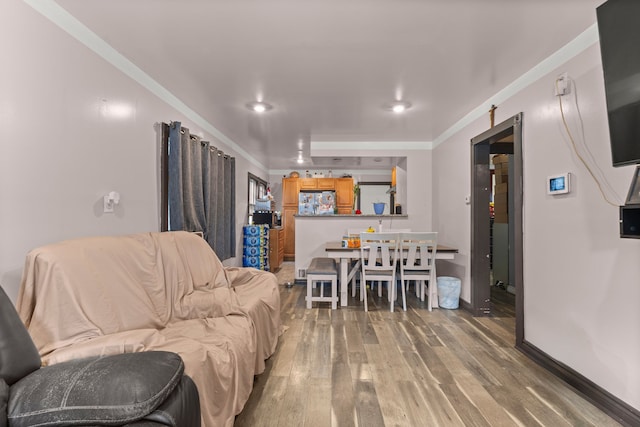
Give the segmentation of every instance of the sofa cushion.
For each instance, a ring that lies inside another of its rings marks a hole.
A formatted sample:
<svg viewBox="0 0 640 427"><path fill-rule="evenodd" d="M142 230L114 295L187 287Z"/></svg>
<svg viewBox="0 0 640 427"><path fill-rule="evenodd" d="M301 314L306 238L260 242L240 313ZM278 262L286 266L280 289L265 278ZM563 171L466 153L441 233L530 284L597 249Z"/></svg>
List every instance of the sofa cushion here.
<svg viewBox="0 0 640 427"><path fill-rule="evenodd" d="M184 368L182 360L177 354L168 352L142 352L76 360L65 362L40 369L17 382L11 387L8 405L8 418L12 427L67 425L120 425L140 419L152 412L166 399L182 379Z"/></svg>

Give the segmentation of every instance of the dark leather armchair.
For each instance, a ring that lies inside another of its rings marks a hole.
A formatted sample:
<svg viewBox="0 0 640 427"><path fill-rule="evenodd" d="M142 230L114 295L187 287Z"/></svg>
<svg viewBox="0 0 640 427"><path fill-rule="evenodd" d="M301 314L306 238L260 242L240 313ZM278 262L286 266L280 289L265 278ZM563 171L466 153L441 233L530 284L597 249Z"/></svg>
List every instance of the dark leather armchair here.
<svg viewBox="0 0 640 427"><path fill-rule="evenodd" d="M127 425L139 427L164 426L185 427L200 426L200 411L198 391L192 380L183 374L184 365L180 356L174 353L159 351L123 354L74 360L41 368L41 360L37 350L6 293L0 287L0 427L106 425L116 426Z"/></svg>

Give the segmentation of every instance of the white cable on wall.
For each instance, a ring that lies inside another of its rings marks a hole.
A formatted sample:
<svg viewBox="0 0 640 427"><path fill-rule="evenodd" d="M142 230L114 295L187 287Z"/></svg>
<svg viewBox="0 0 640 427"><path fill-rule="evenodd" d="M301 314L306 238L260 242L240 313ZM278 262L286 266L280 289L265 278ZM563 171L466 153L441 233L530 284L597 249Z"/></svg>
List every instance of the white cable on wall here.
<svg viewBox="0 0 640 427"><path fill-rule="evenodd" d="M573 94L572 98L575 104L578 119L580 123L580 134L581 132L580 151L566 120L562 98L567 95L557 95L559 102L560 111L563 124L571 143L571 146L576 155L583 164L595 182L604 200L609 204L616 207L621 206L616 201L621 200L619 196L606 178L588 147L584 133L584 124L581 115L577 98L577 88L573 80L565 76L565 77L558 77L555 81L556 93L562 93L559 86L559 82L564 78L568 81L568 92ZM612 194L615 200L612 202L605 192L602 186L606 187L608 193Z"/></svg>

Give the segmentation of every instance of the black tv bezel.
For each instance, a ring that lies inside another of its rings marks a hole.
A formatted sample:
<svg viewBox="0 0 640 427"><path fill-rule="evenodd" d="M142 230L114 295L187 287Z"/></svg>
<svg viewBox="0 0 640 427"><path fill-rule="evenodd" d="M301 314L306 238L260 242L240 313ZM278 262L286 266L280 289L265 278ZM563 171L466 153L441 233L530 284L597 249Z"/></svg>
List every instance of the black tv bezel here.
<svg viewBox="0 0 640 427"><path fill-rule="evenodd" d="M610 108L611 86L615 84L608 76L611 72L607 70L611 66L604 60L608 53L603 47L603 26L601 24L604 19L604 14L608 15L611 7L612 3L622 2L627 0L608 0L596 8L596 16L598 24L598 30L600 42L600 50L604 80L606 108L607 108L607 120L612 166L617 167L640 164L640 138L637 142L638 148L634 156L626 156L621 160L616 160L617 156L616 154L620 152L621 145L614 142L618 140L614 135L611 124L613 115L640 103L640 99L633 103L627 103L620 107L614 110ZM605 34L605 39L608 39L608 34ZM640 66L637 71L640 73Z"/></svg>

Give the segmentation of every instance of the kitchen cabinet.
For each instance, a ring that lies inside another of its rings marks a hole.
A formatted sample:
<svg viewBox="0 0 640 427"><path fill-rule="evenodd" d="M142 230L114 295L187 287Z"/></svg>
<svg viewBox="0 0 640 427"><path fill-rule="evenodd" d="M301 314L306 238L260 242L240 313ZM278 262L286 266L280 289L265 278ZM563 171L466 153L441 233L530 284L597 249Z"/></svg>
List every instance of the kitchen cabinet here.
<svg viewBox="0 0 640 427"><path fill-rule="evenodd" d="M283 207L282 219L284 239L283 250L283 254L284 260L295 260L295 219L294 217L298 212L297 204L295 207Z"/></svg>
<svg viewBox="0 0 640 427"><path fill-rule="evenodd" d="M316 178L316 188L319 190L335 190L335 179L333 178Z"/></svg>
<svg viewBox="0 0 640 427"><path fill-rule="evenodd" d="M348 212L345 211L344 213L351 213L353 206L354 197L353 184L353 178L336 178L335 181L336 194L336 198L338 213L341 213L341 209L344 210L348 209Z"/></svg>
<svg viewBox="0 0 640 427"><path fill-rule="evenodd" d="M299 183L299 189L302 190L313 190L318 188L317 185L317 178L300 178L298 179Z"/></svg>
<svg viewBox="0 0 640 427"><path fill-rule="evenodd" d="M286 206L298 206L299 182L299 178L282 178L282 190L283 198L282 203L283 207Z"/></svg>
<svg viewBox="0 0 640 427"><path fill-rule="evenodd" d="M282 224L283 254L284 260L290 261L295 259L295 216L298 212L299 192L312 190L321 191L335 191L336 195L336 205L338 214L352 214L354 197L353 190L353 178L282 178L282 192L283 196L282 209Z"/></svg>
<svg viewBox="0 0 640 427"><path fill-rule="evenodd" d="M273 272L277 271L280 267L284 259L284 233L282 228L278 227L279 228L273 228L269 230L269 258L270 270Z"/></svg>
<svg viewBox="0 0 640 427"><path fill-rule="evenodd" d="M282 183L283 193L282 216L282 231L283 241L282 248L284 260L293 260L295 256L295 220L294 216L298 211L298 196L300 189L300 178L283 178Z"/></svg>

